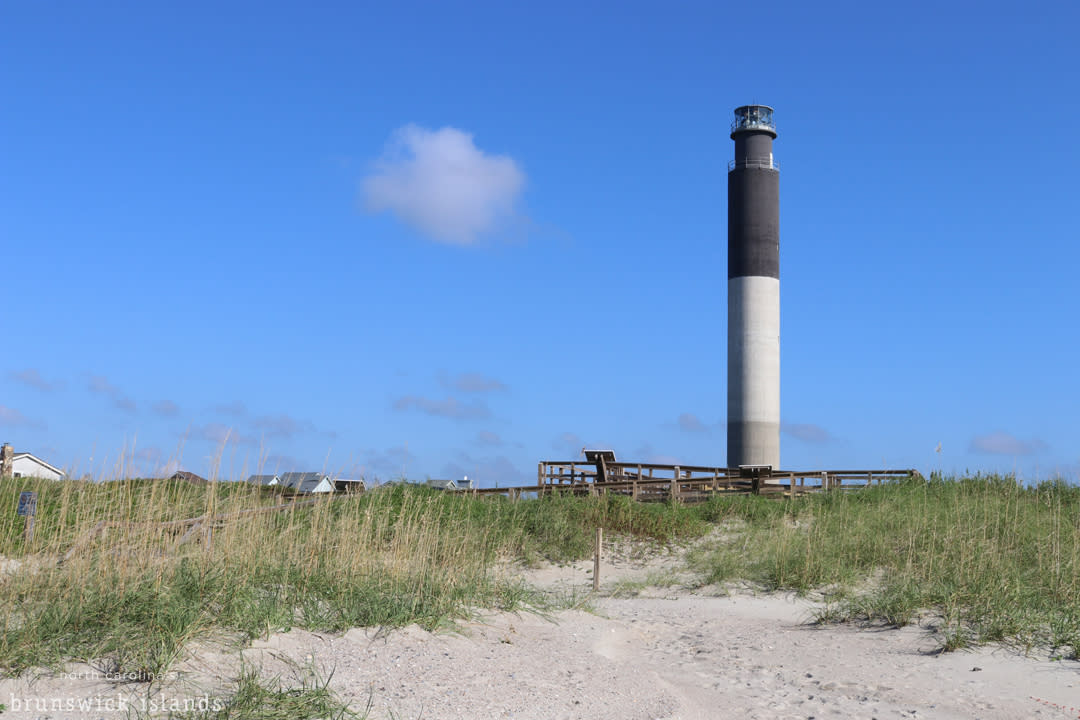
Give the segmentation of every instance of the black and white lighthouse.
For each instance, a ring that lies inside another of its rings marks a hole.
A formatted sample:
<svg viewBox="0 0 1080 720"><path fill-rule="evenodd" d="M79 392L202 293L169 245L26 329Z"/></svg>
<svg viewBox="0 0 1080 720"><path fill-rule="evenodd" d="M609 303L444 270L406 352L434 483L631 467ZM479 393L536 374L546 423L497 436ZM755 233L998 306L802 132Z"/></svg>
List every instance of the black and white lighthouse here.
<svg viewBox="0 0 1080 720"><path fill-rule="evenodd" d="M775 469L780 465L780 358L779 337L780 315L779 272L779 168L773 157L772 144L777 135L771 106L749 105L736 108L730 134L735 144L735 156L729 165L728 184L728 385L727 408L727 466L733 468L742 465L770 466Z"/></svg>

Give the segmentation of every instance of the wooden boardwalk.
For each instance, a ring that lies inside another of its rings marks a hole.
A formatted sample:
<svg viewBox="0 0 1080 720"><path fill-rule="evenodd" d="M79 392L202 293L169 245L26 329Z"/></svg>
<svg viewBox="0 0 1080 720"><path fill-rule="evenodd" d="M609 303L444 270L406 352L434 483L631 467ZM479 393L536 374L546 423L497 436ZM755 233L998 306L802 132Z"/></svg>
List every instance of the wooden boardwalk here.
<svg viewBox="0 0 1080 720"><path fill-rule="evenodd" d="M778 496L804 495L811 492L854 489L918 475L917 470L871 470L773 471L767 468L748 467L732 468L644 463L627 463L599 458L596 462L580 461L545 461L538 463L537 484L516 487L475 489L469 492L478 495L503 495L513 498L559 493L582 495L613 494L627 496L640 501L662 501L672 498L686 502L701 501L718 494L762 494Z"/></svg>

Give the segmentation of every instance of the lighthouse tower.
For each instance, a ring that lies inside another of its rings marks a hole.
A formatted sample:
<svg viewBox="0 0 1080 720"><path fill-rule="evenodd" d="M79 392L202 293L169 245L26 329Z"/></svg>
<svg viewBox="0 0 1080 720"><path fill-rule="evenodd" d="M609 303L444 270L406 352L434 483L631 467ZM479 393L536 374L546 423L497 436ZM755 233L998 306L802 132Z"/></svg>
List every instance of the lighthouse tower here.
<svg viewBox="0 0 1080 720"><path fill-rule="evenodd" d="M773 157L772 144L777 135L771 106L748 105L736 108L730 134L735 144L734 160L729 164L728 185L728 349L727 466L733 468L742 465L767 465L777 470L780 464L780 384L779 203L779 168Z"/></svg>

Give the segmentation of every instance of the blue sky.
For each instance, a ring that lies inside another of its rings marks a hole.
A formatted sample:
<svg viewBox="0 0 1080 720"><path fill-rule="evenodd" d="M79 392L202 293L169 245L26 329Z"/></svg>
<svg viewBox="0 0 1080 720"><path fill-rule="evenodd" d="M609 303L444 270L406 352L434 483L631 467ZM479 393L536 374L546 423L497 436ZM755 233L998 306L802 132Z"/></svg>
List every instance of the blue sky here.
<svg viewBox="0 0 1080 720"><path fill-rule="evenodd" d="M575 457L583 445L612 446L621 458L719 466L726 456L726 176L732 108L752 101L775 106L781 171L782 465L791 469L858 467L1017 471L1028 477L1079 476L1080 227L1078 223L1080 4L924 3L286 3L6 2L0 10L0 233L0 438L82 475L148 474L176 466L232 478L257 470L319 469L384 478L471 475L485 485L528 482L539 460Z"/></svg>

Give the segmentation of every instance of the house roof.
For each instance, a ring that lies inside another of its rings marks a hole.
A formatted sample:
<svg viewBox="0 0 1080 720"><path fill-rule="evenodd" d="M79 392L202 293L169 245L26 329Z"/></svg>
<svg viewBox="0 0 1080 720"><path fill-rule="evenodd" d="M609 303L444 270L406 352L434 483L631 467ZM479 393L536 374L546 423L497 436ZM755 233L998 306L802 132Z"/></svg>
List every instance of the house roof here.
<svg viewBox="0 0 1080 720"><path fill-rule="evenodd" d="M198 484L205 484L209 482L206 479L192 472L180 470L174 473L169 479L174 480L185 481Z"/></svg>
<svg viewBox="0 0 1080 720"><path fill-rule="evenodd" d="M441 490L456 489L457 487L456 481L452 479L429 479L426 484L430 487Z"/></svg>
<svg viewBox="0 0 1080 720"><path fill-rule="evenodd" d="M23 452L21 453L14 453L12 456L12 462L21 459L29 459L50 470L62 476L66 477L66 473L58 468L50 464L28 452Z"/></svg>
<svg viewBox="0 0 1080 720"><path fill-rule="evenodd" d="M329 481L329 476L316 472L289 472L281 474L280 479L281 485L292 489L299 493L307 493L311 492L324 480Z"/></svg>
<svg viewBox="0 0 1080 720"><path fill-rule="evenodd" d="M250 483L266 486L280 482L280 477L277 475L252 475L246 480Z"/></svg>

